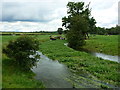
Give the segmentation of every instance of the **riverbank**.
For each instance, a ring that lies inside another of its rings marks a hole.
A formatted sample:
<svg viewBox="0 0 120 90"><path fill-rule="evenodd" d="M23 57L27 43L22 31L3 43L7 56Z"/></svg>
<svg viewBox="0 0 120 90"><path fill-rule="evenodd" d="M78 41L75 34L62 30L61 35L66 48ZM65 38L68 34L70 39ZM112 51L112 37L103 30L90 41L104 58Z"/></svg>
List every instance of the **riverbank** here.
<svg viewBox="0 0 120 90"><path fill-rule="evenodd" d="M83 48L91 52L95 52L107 54L107 55L120 56L120 53L118 53L118 35L108 35L110 36L106 35L96 35L94 36L90 36L90 38L86 40L86 44Z"/></svg>
<svg viewBox="0 0 120 90"><path fill-rule="evenodd" d="M1 58L2 62L2 88L45 88L45 87L42 82L38 81L39 80L34 79L35 74L31 71L29 72L26 71L26 72L21 71L19 67L15 66L13 62L12 63L11 59L7 58L7 56L1 52L0 54L2 54L2 60ZM20 36L1 36L0 38L2 38L2 42L0 42L0 43L2 46L3 47L11 40L13 40L19 37Z"/></svg>
<svg viewBox="0 0 120 90"><path fill-rule="evenodd" d="M32 37L37 37L41 42L40 48L40 52L41 52L50 58L54 60L57 60L62 63L66 65L72 72L77 74L78 75L79 75L84 72L89 73L95 76L96 79L97 76L97 79L104 81L104 82L112 84L118 86L120 81L119 77L120 77L118 70L120 64L119 63L106 60L105 60L92 56L91 55L84 52L78 51L76 51L70 48L65 46L65 45L63 44L67 42L65 40L61 40L51 41L49 39L49 35L35 35ZM13 67L11 63L10 65L10 59L8 59L4 54L2 60L3 65L2 69L3 75L3 84L2 84L4 88L29 88L42 87L45 85L32 78L36 75L35 74L31 72L27 73L19 72L21 71L16 69L18 68ZM2 45L4 48L4 45L8 43L9 40L11 40L15 39L20 36L1 36L3 40L2 41ZM95 36L86 41L94 44L94 40L96 40L95 43L96 46L99 39L99 36ZM112 48L118 44L114 44L114 46L112 46L108 49ZM93 47L95 45L91 46L89 44L89 48ZM94 78L95 77L90 76L90 78ZM105 36L101 36L101 37L103 39L102 37L106 37ZM104 40L104 45L106 41ZM108 44L106 45L112 45L110 44L106 43ZM105 49L108 51L110 50ZM82 79L80 78L81 79L77 81L79 81ZM110 51L113 52L115 51ZM117 37L116 35L115 37ZM116 50L115 52L117 52ZM103 51L102 53L104 53ZM96 38L98 39L95 39Z"/></svg>
<svg viewBox="0 0 120 90"><path fill-rule="evenodd" d="M43 83L34 79L35 74L31 71L30 72L26 71L26 72L21 71L19 67L15 66L11 60L6 57L6 59L3 55L2 66L2 88L44 88L44 85L42 84Z"/></svg>
<svg viewBox="0 0 120 90"><path fill-rule="evenodd" d="M81 75L81 71L84 71L90 73L96 77L100 80L104 81L104 82L112 84L118 86L120 83L118 82L120 82L118 69L118 65L120 65L119 63L111 61L105 60L92 56L89 54L84 52L78 51L76 51L70 48L65 46L65 45L63 44L67 42L62 40L57 40L55 41L48 41L41 44L40 49L41 52L50 58L54 60L58 60L59 62L63 63L73 72L79 75L80 73Z"/></svg>

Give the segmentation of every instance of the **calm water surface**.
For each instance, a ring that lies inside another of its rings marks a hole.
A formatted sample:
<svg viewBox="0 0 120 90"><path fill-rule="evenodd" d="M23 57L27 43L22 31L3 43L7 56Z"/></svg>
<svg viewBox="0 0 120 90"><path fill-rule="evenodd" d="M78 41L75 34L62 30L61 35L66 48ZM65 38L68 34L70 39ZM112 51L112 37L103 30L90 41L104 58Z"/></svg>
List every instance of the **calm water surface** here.
<svg viewBox="0 0 120 90"><path fill-rule="evenodd" d="M39 52L39 53L41 56L40 60L37 64L37 68L35 67L32 69L35 74L36 72L36 77L34 77L38 80L42 81L44 83L47 88L72 88L72 84L66 80L69 76L70 74L70 73L65 65L61 64L57 61L54 61L46 57L46 56Z"/></svg>
<svg viewBox="0 0 120 90"><path fill-rule="evenodd" d="M33 67L32 71L36 74L35 79L42 81L43 83L46 87L47 88L74 88L72 87L79 88L96 88L100 87L101 84L106 85L110 87L114 87L113 85L107 84L98 80L89 78L89 75L85 74L85 72L81 72L81 74L79 75L77 75L73 73L71 73L65 65L58 62L57 60L55 61L52 60L47 57L40 52L37 52L40 56L41 57L38 63L37 62L37 67Z"/></svg>
<svg viewBox="0 0 120 90"><path fill-rule="evenodd" d="M86 52L89 53L94 56L107 60L114 61L120 63L120 59L119 61L120 57L120 56L114 56L101 53L93 52ZM65 46L69 45L67 44L69 43L64 43Z"/></svg>

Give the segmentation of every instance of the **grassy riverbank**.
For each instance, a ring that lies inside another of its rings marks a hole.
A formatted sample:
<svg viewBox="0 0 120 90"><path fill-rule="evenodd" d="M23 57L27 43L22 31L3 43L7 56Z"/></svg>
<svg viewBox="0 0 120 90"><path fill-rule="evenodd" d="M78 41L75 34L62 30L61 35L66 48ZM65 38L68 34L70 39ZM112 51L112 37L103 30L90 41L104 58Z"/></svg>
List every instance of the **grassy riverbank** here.
<svg viewBox="0 0 120 90"><path fill-rule="evenodd" d="M54 60L57 60L62 63L66 64L69 69L73 72L79 75L82 71L90 73L96 77L100 80L107 82L114 85L118 86L120 81L119 76L120 78L119 71L119 64L118 63L106 60L103 60L99 58L92 56L84 52L78 51L76 51L66 46L63 44L67 42L64 40L49 41L49 35L34 35L34 37L36 37L41 41L40 50L44 54L50 58ZM10 59L8 59L3 53L2 62L2 66L3 84L2 82L3 88L39 88L44 87L43 84L33 79L33 78L35 74L32 72L22 72L12 64ZM114 35L110 36L97 35L93 37L92 37L88 40L86 40L86 46L84 46L84 48L90 51L100 52L113 55L118 55L118 47L117 49L118 41L117 43L118 36ZM0 36L1 37L3 37L2 43L2 47L4 47L8 42L9 41L15 39L20 36Z"/></svg>
<svg viewBox="0 0 120 90"><path fill-rule="evenodd" d="M24 72L19 69L21 68L19 68L12 63L12 61L3 55L2 68L3 68L2 71L2 80L3 78L2 83L2 88L44 88L43 84L42 83L35 80L34 78L35 74L31 71L32 72Z"/></svg>
<svg viewBox="0 0 120 90"><path fill-rule="evenodd" d="M64 43L67 41L57 40L55 41L49 41L42 43L40 47L40 51L44 52L42 53L44 54L50 58L54 60L58 60L58 61L63 63L66 64L69 69L74 72L78 74L80 74L82 70L83 71L88 72L90 73L96 77L100 80L101 80L107 83L113 84L117 86L118 86L120 81L119 77L120 77L118 70L118 65L120 65L119 63L111 61L105 60L92 56L91 55L84 52L78 51L76 51L70 48L65 46Z"/></svg>
<svg viewBox="0 0 120 90"><path fill-rule="evenodd" d="M2 54L2 88L44 88L45 86L40 82L34 79L35 74L31 71L32 72L25 72L21 71L19 67L15 66L14 62L13 64L11 60L12 59L6 58L8 57L4 54ZM0 42L0 45L1 43L3 48L8 42L8 41L13 40L19 37L20 36L2 36L2 42Z"/></svg>
<svg viewBox="0 0 120 90"><path fill-rule="evenodd" d="M104 53L110 55L116 55L120 56L120 53L118 53L118 35L109 35L111 36L105 35L98 35L94 36L91 36L90 39L86 40L86 45L83 47L89 51L95 52L99 52Z"/></svg>

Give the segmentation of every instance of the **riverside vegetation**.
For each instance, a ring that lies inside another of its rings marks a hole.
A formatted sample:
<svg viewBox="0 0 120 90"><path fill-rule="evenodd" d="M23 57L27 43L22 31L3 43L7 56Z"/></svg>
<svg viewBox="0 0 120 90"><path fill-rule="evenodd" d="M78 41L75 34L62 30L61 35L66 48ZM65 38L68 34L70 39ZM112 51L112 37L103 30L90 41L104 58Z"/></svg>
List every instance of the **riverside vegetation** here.
<svg viewBox="0 0 120 90"><path fill-rule="evenodd" d="M112 85L119 86L120 82L120 79L119 68L120 63L115 62L106 60L92 56L88 53L84 52L83 50L100 52L113 55L119 55L117 51L118 51L117 46L118 45L117 38L116 36L112 36L108 37L104 36L98 36L98 35L93 38L88 39L86 38L89 38L88 33L92 34L119 35L118 31L120 27L116 25L116 28L108 29L101 28L97 28L95 24L97 23L95 19L91 15L91 10L89 7L90 3L86 5L85 4L84 2L68 2L67 7L68 8L67 13L68 15L62 18L62 26L64 26L67 31L66 30L66 35L67 41L65 40L61 40L49 41L48 35L47 37L43 31L44 36L39 33L33 34L32 32L31 35L28 31L29 34L25 33L21 34L22 33L16 34L13 32L11 33L14 38L13 39L17 38L18 37L14 35L21 35L25 34L30 35L34 38L38 38L39 41L41 41L40 50L41 52L50 58L54 60L57 60L62 63L66 64L66 65L72 72L77 74L81 74L81 72L85 72L89 74L91 74L98 79L107 83L114 84ZM19 87L19 84L22 88L23 86L28 87L44 87L42 83L39 82L39 86L37 81L33 79L33 75L31 71L27 72L21 72L20 68L16 66L16 67L10 62L14 59L18 59L16 61L22 57L18 57L17 52L23 54L20 56L26 56L26 53L30 55L31 53L29 54L28 50L25 52L28 47L26 46L25 51L23 48L23 53L17 43L15 47L18 45L18 49L15 52L11 50L11 53L7 56L11 55L12 59L8 59L3 53L3 61L2 59L3 65L3 87ZM30 68L33 63L29 62L29 56L25 58L24 59L29 63L24 65L28 65L30 66L25 68ZM6 38L8 40L3 39L3 47L11 39L5 36L2 38ZM69 47L68 47L63 44L67 42ZM12 81L11 79L12 78L7 75L11 75L13 77ZM18 75L19 71L21 76L20 78ZM29 43L30 47L32 45L32 41L31 44ZM26 39L25 43L30 41L28 41ZM29 51L31 52L35 49L33 49ZM5 50L5 52L9 52L8 50ZM28 79L29 83L26 82ZM109 31L107 32L103 33L105 32L103 31ZM12 48L11 46L7 48ZM85 42L87 43L85 46ZM105 86L101 86L102 88ZM61 33L60 33L58 34L63 34ZM3 35L8 35L6 34L5 34ZM37 49L36 49L34 50L39 50ZM10 73L8 74L5 73ZM9 81L6 80L11 80Z"/></svg>
<svg viewBox="0 0 120 90"><path fill-rule="evenodd" d="M68 47L67 47L63 44L67 42L65 41L58 40L56 41L49 41L42 43L40 50L40 51L44 52L42 53L44 54L50 58L54 60L57 60L62 63L66 64L68 68L75 72L76 74L80 74L81 71L89 72L90 73L99 79L103 81L114 85L119 86L120 82L119 66L120 64L116 62L105 60L103 60L103 59L92 56L89 54L85 52L79 51L77 51ZM94 39L88 40L87 43L88 43L93 40L97 43L97 42L99 43L101 41L101 44L105 44L103 43L102 42L103 37L107 41L108 38L108 42L109 44L109 39L112 37L112 38L116 38L116 36L110 36L111 37L102 36L102 39L101 36L96 36L93 38L98 38L96 39ZM113 49L114 49L113 45L112 47L106 45L110 45L108 44L107 44L103 47L106 51L106 47L110 47L107 49L109 53L109 49L112 50L112 54L116 53L116 55L118 50L114 52ZM116 47L117 45L117 43L113 42ZM98 39L100 39L99 41L97 39ZM104 54L104 49L103 52ZM88 49L87 47L86 49ZM107 54L107 51L106 52Z"/></svg>
<svg viewBox="0 0 120 90"><path fill-rule="evenodd" d="M118 45L118 40L119 36L117 35L97 35L95 36L91 36L90 39L86 40L86 44L87 45L83 46L83 48L88 50L89 51L97 52L104 53L106 54L115 56L116 55L120 56L120 53L118 53L119 43Z"/></svg>
<svg viewBox="0 0 120 90"><path fill-rule="evenodd" d="M3 70L2 68L3 79L2 88L37 88L35 87L40 88L44 88L44 85L42 83L35 80L34 79L35 74L29 69L33 66L34 66L37 60L36 56L35 58L29 58L29 54L30 55L35 53L35 50L39 49L39 44L37 40L31 37L22 36L18 38L13 36L13 38L8 36L7 35L5 39L4 37L2 42L3 46L4 47L5 44L5 46L5 47L4 49L3 47L3 52L6 54L3 54L2 62L2 66ZM12 41L8 43L9 40L13 40ZM7 47L6 47L5 43L6 45L7 43ZM14 40L15 39L17 40ZM25 46L26 45L28 46Z"/></svg>
<svg viewBox="0 0 120 90"><path fill-rule="evenodd" d="M50 41L49 39L49 35L33 35L33 37L37 37L41 42L40 51L44 54L50 58L54 60L58 60L60 62L64 64L73 72L79 75L81 71L87 72L90 73L96 77L100 80L107 82L116 86L118 86L120 85L120 81L119 76L120 78L119 70L119 66L120 64L116 62L105 60L92 56L86 52L78 51L75 50L65 46L64 43L66 43L66 40L62 40ZM39 82L32 78L36 75L32 72L22 72L17 68L12 65L11 60L6 57L6 55L2 54L2 63L3 69L2 67L3 78L3 82L2 84L3 88L35 88L35 87L39 88L43 88L45 86L40 82ZM102 35L97 35L93 37L87 40L86 39L87 46L83 47L86 49L92 50L95 51L99 50L102 48L102 53L110 54L109 52L111 51L111 55L118 55L116 46L117 46L117 35L106 36ZM2 46L4 47L8 42L9 41L17 38L20 36L1 36L2 38ZM101 46L104 45L103 47L100 47L96 44L99 43L100 43ZM114 44L110 44L111 39L115 41L111 42L112 43ZM94 48L93 46L89 46L92 44L90 43L94 44ZM98 47L97 50L96 50L96 46ZM95 43L93 43L94 40ZM116 50L113 49L115 49L116 47ZM105 42L106 40L106 44Z"/></svg>

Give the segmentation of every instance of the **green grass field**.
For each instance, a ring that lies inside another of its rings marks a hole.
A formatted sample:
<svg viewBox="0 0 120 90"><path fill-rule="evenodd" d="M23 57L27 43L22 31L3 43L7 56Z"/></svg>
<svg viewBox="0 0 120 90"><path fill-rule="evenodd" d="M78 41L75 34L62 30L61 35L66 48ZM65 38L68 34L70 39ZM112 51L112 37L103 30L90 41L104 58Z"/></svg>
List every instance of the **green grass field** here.
<svg viewBox="0 0 120 90"><path fill-rule="evenodd" d="M120 64L116 62L105 60L92 56L90 54L83 52L74 50L64 45L66 42L65 40L61 40L51 41L49 39L49 35L35 35L32 37L36 37L41 41L40 50L44 54L50 58L54 60L57 60L62 63L67 65L68 68L73 72L77 74L80 74L81 72L82 71L90 73L96 77L100 80L113 84L117 86L120 84L120 75L118 71L118 68ZM31 72L27 72L27 73L19 71L19 68L16 68L12 66L11 60L7 58L4 54L2 54L3 58L2 57L3 69L2 67L3 73L3 88L24 88L28 88L43 87L45 86L41 83L33 79L34 75L35 74ZM92 37L88 40L86 40L87 45L84 46L84 48L90 51L100 52L102 48L102 53L104 53L114 55L118 55L118 51L117 44L118 46L117 38L119 37L115 36L106 36L98 35L94 37ZM9 40L12 40L18 38L19 36L0 36L1 37L2 37L2 47L3 47L7 44Z"/></svg>
<svg viewBox="0 0 120 90"><path fill-rule="evenodd" d="M2 88L2 38L0 36L0 88Z"/></svg>
<svg viewBox="0 0 120 90"><path fill-rule="evenodd" d="M102 35L98 35L94 36L89 38L91 39L86 40L86 45L83 47L89 51L98 52L104 53L110 55L116 55L120 56L120 53L118 53L118 35L112 35L108 36Z"/></svg>

